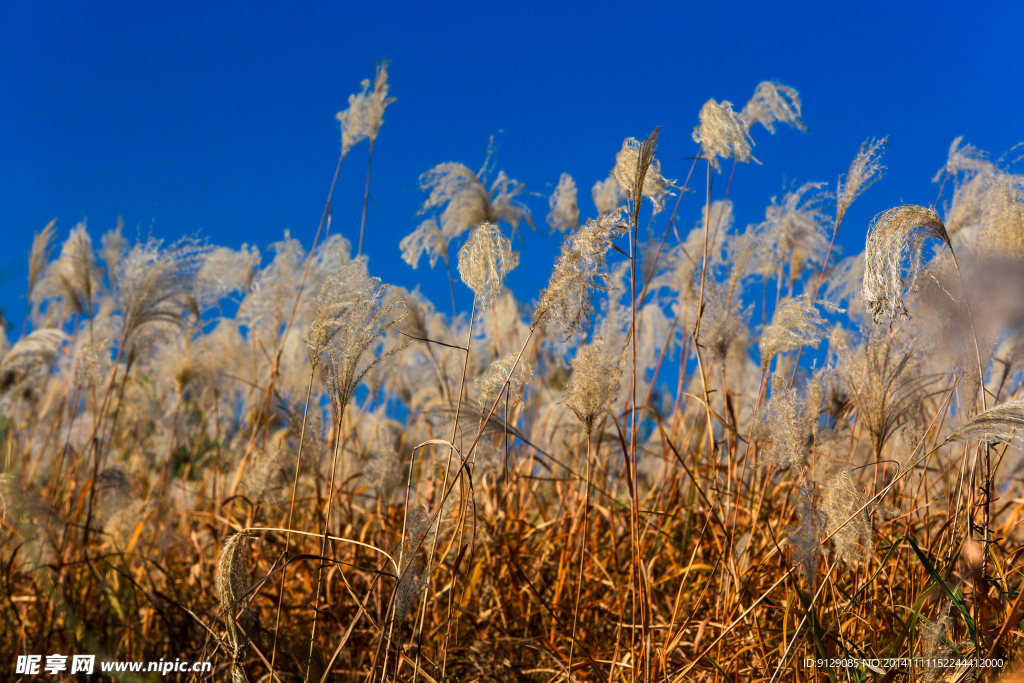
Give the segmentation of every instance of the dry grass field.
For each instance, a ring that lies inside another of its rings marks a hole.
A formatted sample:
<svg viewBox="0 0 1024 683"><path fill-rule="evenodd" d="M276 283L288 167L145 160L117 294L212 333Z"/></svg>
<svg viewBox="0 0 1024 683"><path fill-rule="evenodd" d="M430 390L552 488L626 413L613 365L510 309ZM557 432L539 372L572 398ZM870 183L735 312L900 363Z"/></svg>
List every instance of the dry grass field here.
<svg viewBox="0 0 1024 683"><path fill-rule="evenodd" d="M365 230L333 226L329 198L320 225L265 247L219 248L196 239L128 241L118 227L98 237L79 224L58 248L54 222L37 233L30 259L25 326L0 344L0 660L7 678L20 655L95 654L98 661L208 660L210 673L101 673L67 680L400 681L913 681L1000 680L1021 666L1024 373L1024 176L958 138L937 174L935 205L875 206L870 226L843 221L852 203L871 203L870 186L882 176L886 140L867 140L847 169L822 169L836 184L808 183L770 201L761 224L735 226L730 192L736 165L751 161L753 137L803 129L797 92L766 81L743 108L710 99L694 120L699 153L685 178L665 179L657 155L657 132L626 140L591 193L599 215L581 218L576 181L563 174L544 222L530 214L522 185L488 163L480 172L446 162L422 175L423 220L397 247L422 276L452 283L451 301L384 284L367 270ZM342 165L370 160L389 103L386 64L340 112ZM516 231L543 228L563 244L546 287L534 301L518 300L503 283L518 261ZM841 258L834 246L838 232L865 240L862 254ZM471 310L455 310L455 287L473 292Z"/></svg>

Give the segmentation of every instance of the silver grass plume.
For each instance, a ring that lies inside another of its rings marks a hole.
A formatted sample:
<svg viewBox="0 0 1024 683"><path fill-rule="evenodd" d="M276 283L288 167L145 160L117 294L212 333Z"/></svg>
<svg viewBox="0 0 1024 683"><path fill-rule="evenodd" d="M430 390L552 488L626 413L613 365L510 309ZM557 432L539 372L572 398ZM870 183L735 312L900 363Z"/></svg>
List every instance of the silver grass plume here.
<svg viewBox="0 0 1024 683"><path fill-rule="evenodd" d="M578 228L580 215L577 198L577 185L568 173L562 173L557 186L549 199L550 212L547 217L547 223L553 229L564 233L568 230L574 230Z"/></svg>
<svg viewBox="0 0 1024 683"><path fill-rule="evenodd" d="M654 156L658 133L656 129L649 138L642 143L634 138L625 138L621 149L616 155L616 162L611 174L621 190L634 203L638 203L640 197L650 198L656 214L664 209L666 196L675 195L669 189L674 182L662 176L660 163Z"/></svg>
<svg viewBox="0 0 1024 683"><path fill-rule="evenodd" d="M824 526L824 515L815 508L808 494L802 493L799 498L797 508L800 518L800 524L787 536L787 543L793 547L793 563L799 566L807 579L811 580L815 575L818 560L822 554L822 545L820 540L823 534Z"/></svg>
<svg viewBox="0 0 1024 683"><path fill-rule="evenodd" d="M428 515L422 508L417 508L409 522L405 537L397 549L392 551L392 555L399 555L399 579L395 590L394 605L392 620L394 624L401 625L411 610L416 600L426 587L430 574L428 570L428 545L431 534L432 525Z"/></svg>
<svg viewBox="0 0 1024 683"><path fill-rule="evenodd" d="M888 316L894 322L898 322L902 316L910 317L903 298L904 282L902 275L902 260L909 254L911 258L911 271L919 265L921 244L928 236L941 240L952 250L952 246L944 225L934 210L916 205L902 205L888 210L876 216L869 228L865 251L865 270L862 291L862 298L866 307L871 311L875 323L880 324L884 316Z"/></svg>
<svg viewBox="0 0 1024 683"><path fill-rule="evenodd" d="M509 224L514 233L522 221L533 227L532 216L529 210L518 198L524 191L526 185L509 178L502 170L488 189L482 177L483 169L479 175L460 163L450 162L440 164L421 175L419 180L420 188L430 193L418 213L424 214L444 206L438 220L428 219L400 242L404 260L414 266L424 251L431 254L433 265L438 255L447 251L447 243L484 222L496 223L503 221Z"/></svg>
<svg viewBox="0 0 1024 683"><path fill-rule="evenodd" d="M861 348L854 350L834 331L830 344L836 351L839 363L838 372L844 383L861 421L868 432L874 453L878 458L884 445L912 407L919 390L928 384L933 378L913 374L921 355L913 341L900 341L892 334L874 328L869 330Z"/></svg>
<svg viewBox="0 0 1024 683"><path fill-rule="evenodd" d="M787 297L780 301L775 311L770 325L765 329L760 341L761 362L762 370L767 369L775 355L807 346L816 347L825 334L826 322L810 299L809 295L805 293L795 297Z"/></svg>
<svg viewBox="0 0 1024 683"><path fill-rule="evenodd" d="M615 178L609 177L602 181L596 182L592 188L591 195L598 212L602 216L611 213L621 206L626 197Z"/></svg>
<svg viewBox="0 0 1024 683"><path fill-rule="evenodd" d="M792 469L801 471L806 467L807 457L811 440L812 424L804 398L796 389L786 387L786 379L780 375L776 375L772 382L773 391L768 401L766 421L771 440L767 453L768 461L783 470Z"/></svg>
<svg viewBox="0 0 1024 683"><path fill-rule="evenodd" d="M921 657L925 659L925 665L922 680L928 683L935 683L942 680L942 676L947 670L946 666L930 665L928 660L947 659L954 655L954 652L944 641L950 626L950 609L951 603L947 601L933 621L920 629Z"/></svg>
<svg viewBox="0 0 1024 683"><path fill-rule="evenodd" d="M519 253L512 250L511 241L503 235L498 227L486 222L475 228L459 252L458 271L461 279L476 295L476 310L482 314L501 292L507 274L519 264Z"/></svg>
<svg viewBox="0 0 1024 683"><path fill-rule="evenodd" d="M1024 176L1004 173L992 179L989 184L982 212L979 250L998 256L1010 256L1019 258L1024 256Z"/></svg>
<svg viewBox="0 0 1024 683"><path fill-rule="evenodd" d="M34 234L29 260L28 283L27 296L31 302L34 288L39 281L49 260L52 250L52 242L56 232L55 228L56 218L54 218L39 232Z"/></svg>
<svg viewBox="0 0 1024 683"><path fill-rule="evenodd" d="M840 177L837 183L836 225L840 224L847 211L852 204L860 195L881 178L887 168L879 163L887 148L888 136L881 139L873 139L863 142L845 177Z"/></svg>
<svg viewBox="0 0 1024 683"><path fill-rule="evenodd" d="M808 263L817 264L822 262L829 245L825 227L829 219L821 209L824 196L818 191L825 183L809 182L785 194L781 201L773 197L771 203L765 210L765 221L757 227L762 233L763 248L758 253L758 272L766 277L780 275L784 262L789 261L789 280L791 284L797 281Z"/></svg>
<svg viewBox="0 0 1024 683"><path fill-rule="evenodd" d="M486 371L474 381L481 409L481 418L485 417L491 406L500 394L503 386L508 383L506 394L509 408L519 405L523 397L523 390L532 380L533 375L530 365L516 353L509 353L501 359L497 359L490 363Z"/></svg>
<svg viewBox="0 0 1024 683"><path fill-rule="evenodd" d="M851 566L859 560L867 561L873 549L873 534L868 518L869 507L855 515L863 505L865 496L858 491L848 469L842 468L826 482L819 506L825 517L826 533L834 533L832 540L837 555L847 566Z"/></svg>
<svg viewBox="0 0 1024 683"><path fill-rule="evenodd" d="M1008 402L980 413L967 421L945 439L942 445L953 442L977 439L991 444L1002 443L1024 442L1024 437L1021 433L1024 428L1024 400L1017 400Z"/></svg>
<svg viewBox="0 0 1024 683"><path fill-rule="evenodd" d="M711 98L703 106L699 114L700 125L694 129L693 140L703 146L704 154L715 168L720 170L718 157L733 158L738 162L758 161L752 156L751 149L753 143L749 135L749 128L740 114L733 111L731 103L727 101L717 102Z"/></svg>
<svg viewBox="0 0 1024 683"><path fill-rule="evenodd" d="M595 419L608 409L608 405L615 400L620 388L621 369L606 350L604 340L598 339L579 348L572 362L573 371L564 389L565 402L587 429L588 433L592 430Z"/></svg>
<svg viewBox="0 0 1024 683"><path fill-rule="evenodd" d="M431 218L420 223L414 231L402 239L399 244L403 260L416 270L423 255L427 255L431 269L435 266L439 256L447 266L449 261L448 252L448 242L441 230L436 220Z"/></svg>
<svg viewBox="0 0 1024 683"><path fill-rule="evenodd" d="M194 296L194 281L210 248L190 238L184 238L163 249L162 240L151 238L145 242L136 244L118 264L116 280L124 318L124 338L129 338L139 327L154 322L163 322L181 326L185 324L184 313L198 312Z"/></svg>
<svg viewBox="0 0 1024 683"><path fill-rule="evenodd" d="M342 143L342 156L346 155L350 149L364 139L369 139L373 144L382 125L384 110L396 100L392 97L388 97L389 85L387 81L388 75L388 61L378 62L372 91L369 90L371 83L367 78L361 82L362 92L348 96L349 107L345 110L337 113L336 117L340 124Z"/></svg>
<svg viewBox="0 0 1024 683"><path fill-rule="evenodd" d="M115 227L102 234L101 241L100 257L104 263L111 285L115 284L118 263L127 251L129 243L122 233L124 225L123 217L119 216Z"/></svg>
<svg viewBox="0 0 1024 683"><path fill-rule="evenodd" d="M17 342L6 354L0 362L0 392L4 392L13 387L31 384L37 379L48 372L62 346L69 338L63 331L53 328L37 329Z"/></svg>
<svg viewBox="0 0 1024 683"><path fill-rule="evenodd" d="M807 129L801 119L801 102L798 91L775 81L762 81L756 88L753 96L747 103L740 115L749 130L755 123L760 123L774 135L775 131L774 122L778 121L789 125L806 134Z"/></svg>
<svg viewBox="0 0 1024 683"><path fill-rule="evenodd" d="M547 288L542 293L531 325L535 329L550 314L559 325L567 336L584 327L591 308L591 289L600 288L607 251L611 246L613 238L626 234L627 227L622 221L622 208L590 221L563 241L561 254L554 268Z"/></svg>
<svg viewBox="0 0 1024 683"><path fill-rule="evenodd" d="M404 305L399 300L383 306L381 300L387 289L378 278L372 278L367 274L364 260L356 260L348 263L339 274L326 277L317 298L315 316L311 325L307 350L314 365L319 365L322 377L339 419L343 416L347 405L362 379L384 356L377 357L365 364L361 359L378 338L401 320L402 315L395 310Z"/></svg>
<svg viewBox="0 0 1024 683"><path fill-rule="evenodd" d="M92 317L94 300L101 286L102 280L102 271L97 265L92 242L85 223L81 222L72 229L67 240L63 243L59 257L48 265L40 280L36 283L35 300L37 308L42 299L59 299L63 306L63 317L74 314Z"/></svg>
<svg viewBox="0 0 1024 683"><path fill-rule="evenodd" d="M248 604L242 605L243 615L241 628L236 617L238 604L248 590L248 569L245 556L247 540L251 535L244 531L234 535L224 543L217 567L215 583L228 634L228 641L232 649L232 683L244 683L247 679L242 668L249 640L248 629L252 619Z"/></svg>

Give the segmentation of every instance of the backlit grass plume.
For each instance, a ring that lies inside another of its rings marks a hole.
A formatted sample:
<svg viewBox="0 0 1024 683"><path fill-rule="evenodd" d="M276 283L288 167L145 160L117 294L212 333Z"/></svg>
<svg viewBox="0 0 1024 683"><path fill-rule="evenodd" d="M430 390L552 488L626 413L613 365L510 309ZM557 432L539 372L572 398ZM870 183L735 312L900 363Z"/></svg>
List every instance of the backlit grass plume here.
<svg viewBox="0 0 1024 683"><path fill-rule="evenodd" d="M564 390L565 402L583 424L589 433L592 429L595 419L608 409L609 404L615 400L620 388L621 369L608 352L603 340L598 339L579 348L572 362L572 374Z"/></svg>
<svg viewBox="0 0 1024 683"><path fill-rule="evenodd" d="M187 321L184 316L197 310L194 288L194 281L210 248L190 238L179 240L165 248L161 240L152 238L136 245L118 262L116 282L124 319L123 335L126 339L144 325L154 322L163 322L181 326Z"/></svg>
<svg viewBox="0 0 1024 683"><path fill-rule="evenodd" d="M787 297L780 302L775 311L770 325L765 329L760 341L761 360L762 370L767 369L775 355L806 346L816 347L824 336L826 322L806 293L795 297Z"/></svg>
<svg viewBox="0 0 1024 683"><path fill-rule="evenodd" d="M224 542L217 567L215 584L228 634L228 641L232 651L231 675L233 683L244 683L247 679L242 668L249 642L248 630L252 621L248 601L240 604L248 589L248 569L245 556L247 541L250 536L248 532L243 531L232 536ZM242 607L242 622L240 627L236 614L238 607Z"/></svg>
<svg viewBox="0 0 1024 683"><path fill-rule="evenodd" d="M662 175L660 162L653 155L657 139L657 130L651 139L642 142L634 138L625 138L621 149L616 155L616 162L611 174L618 184L620 189L634 203L638 202L638 196L650 199L655 214L663 210L666 196L675 195L669 190L673 183ZM650 153L644 154L648 148ZM649 143L647 148L644 143Z"/></svg>
<svg viewBox="0 0 1024 683"><path fill-rule="evenodd" d="M550 212L547 217L547 223L553 229L561 232L578 229L580 216L577 197L578 193L576 184L571 176L567 173L562 173L557 186L549 199Z"/></svg>
<svg viewBox="0 0 1024 683"><path fill-rule="evenodd" d="M0 363L0 394L16 386L37 385L41 377L48 373L63 344L70 339L62 330L51 328L37 329L16 343L7 353Z"/></svg>
<svg viewBox="0 0 1024 683"><path fill-rule="evenodd" d="M591 310L591 290L600 286L607 252L614 238L626 234L627 226L621 222L622 214L621 209L595 219L588 220L587 224L571 235L563 242L561 254L555 266L547 288L542 293L534 315L532 326L536 327L549 316L560 325L565 334L569 336L583 327Z"/></svg>
<svg viewBox="0 0 1024 683"><path fill-rule="evenodd" d="M477 312L485 311L500 293L507 274L519 264L519 253L512 250L511 243L494 224L486 222L475 228L459 252L458 271L462 280L475 294Z"/></svg>
<svg viewBox="0 0 1024 683"><path fill-rule="evenodd" d="M75 226L63 244L58 258L49 264L35 285L33 292L37 307L43 299L51 300L51 305L59 303L59 308L53 311L55 315L47 317L56 325L71 315L92 317L95 299L100 290L102 282L102 271L96 261L92 240L83 221ZM38 267L39 254L31 266Z"/></svg>
<svg viewBox="0 0 1024 683"><path fill-rule="evenodd" d="M369 90L371 83L367 78L361 82L362 92L348 96L349 107L345 110L337 113L336 117L340 125L342 141L342 156L346 155L350 149L364 139L369 139L371 144L375 141L383 121L384 110L396 99L388 96L389 86L388 81L388 61L378 63L372 91Z"/></svg>
<svg viewBox="0 0 1024 683"><path fill-rule="evenodd" d="M758 161L752 156L752 141L749 134L749 127L741 115L733 111L731 103L727 101L717 102L711 98L703 106L699 114L700 125L694 129L693 140L702 145L703 153L717 170L721 168L717 158L733 158L738 162Z"/></svg>
<svg viewBox="0 0 1024 683"><path fill-rule="evenodd" d="M943 441L943 444L959 441L964 441L977 439L989 443L1024 443L1024 437L1021 433L1024 428L1024 400L1010 401L978 414L963 424Z"/></svg>
<svg viewBox="0 0 1024 683"><path fill-rule="evenodd" d="M356 388L370 369L380 361L381 357L363 363L363 357L380 335L399 322L402 303L398 301L383 306L381 300L387 288L378 278L372 278L367 274L364 260L355 260L346 265L339 274L330 276L324 281L317 299L315 318L311 326L307 348L314 363L319 365L322 378L340 420Z"/></svg>
<svg viewBox="0 0 1024 683"><path fill-rule="evenodd" d="M616 210L625 201L626 195L621 189L617 180L613 177L609 177L604 180L596 182L592 188L591 196L599 215L602 216L610 213Z"/></svg>
<svg viewBox="0 0 1024 683"><path fill-rule="evenodd" d="M447 244L469 230L485 222L496 223L503 221L509 224L514 232L522 222L533 225L531 211L519 198L526 186L510 178L501 170L489 187L485 185L484 178L486 167L478 174L459 162L441 163L419 177L420 189L430 192L419 213L424 214L444 207L437 219L431 218L423 222L400 242L403 260L415 268L423 252L431 256L431 266L435 263L438 255L447 255Z"/></svg>
<svg viewBox="0 0 1024 683"><path fill-rule="evenodd" d="M773 134L776 133L774 125L776 121L785 123L801 131L807 133L807 129L801 119L801 102L798 91L775 81L763 81L757 86L753 95L740 114L748 129L755 123L760 123Z"/></svg>
<svg viewBox="0 0 1024 683"><path fill-rule="evenodd" d="M481 409L481 418L485 417L491 406L501 393L503 387L507 380L508 387L506 393L509 409L516 406L523 400L523 390L532 381L533 375L530 365L516 353L510 353L505 356L492 362L484 373L474 381Z"/></svg>
<svg viewBox="0 0 1024 683"><path fill-rule="evenodd" d="M865 501L865 497L857 488L848 469L842 468L826 482L818 507L824 515L824 525L828 534L833 534L832 541L838 558L848 566L853 566L859 561L866 561L870 556L873 549L873 536L868 516L869 508L859 512Z"/></svg>
<svg viewBox="0 0 1024 683"><path fill-rule="evenodd" d="M911 271L916 272L921 256L921 245L924 239L930 237L941 240L952 250L952 246L944 225L934 210L916 205L902 205L888 210L876 216L869 228L865 250L865 269L862 290L863 302L872 315L875 323L879 324L887 315L894 323L909 315L903 296L905 284L902 274L903 260L909 253Z"/></svg>
<svg viewBox="0 0 1024 683"><path fill-rule="evenodd" d="M841 224L846 212L855 200L867 189L881 178L887 168L879 163L886 150L888 137L863 142L859 152L854 159L845 177L840 177L837 184L836 225Z"/></svg>

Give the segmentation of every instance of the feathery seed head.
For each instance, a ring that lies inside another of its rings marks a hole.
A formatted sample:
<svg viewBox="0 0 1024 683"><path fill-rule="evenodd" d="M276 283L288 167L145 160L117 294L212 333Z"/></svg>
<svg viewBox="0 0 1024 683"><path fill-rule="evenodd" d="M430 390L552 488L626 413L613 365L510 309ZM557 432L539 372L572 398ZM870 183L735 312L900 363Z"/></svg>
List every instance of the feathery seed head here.
<svg viewBox="0 0 1024 683"><path fill-rule="evenodd" d="M523 220L532 226L532 217L529 210L518 198L524 191L525 185L510 178L501 170L489 188L485 185L483 177L462 164L454 162L446 162L438 165L421 175L419 180L420 188L430 193L420 210L420 214L445 206L440 215L440 228L445 238L449 241L484 222L497 223L502 220L510 225L514 232Z"/></svg>
<svg viewBox="0 0 1024 683"><path fill-rule="evenodd" d="M428 256L430 267L434 267L440 256L446 265L448 264L448 242L438 225L436 220L432 218L422 222L413 232L402 238L399 244L402 254L402 259L412 267L416 269L421 258L424 254Z"/></svg>
<svg viewBox="0 0 1024 683"><path fill-rule="evenodd" d="M809 580L815 576L818 560L822 553L822 545L820 539L823 532L824 523L823 514L815 508L808 495L800 495L797 505L801 523L788 535L787 541L793 548L793 563L800 567L805 577Z"/></svg>
<svg viewBox="0 0 1024 683"><path fill-rule="evenodd" d="M356 388L368 371L383 358L378 357L365 364L361 359L378 337L400 321L403 315L396 310L404 305L399 300L383 306L381 300L387 288L378 278L371 278L366 272L365 262L361 259L349 262L338 274L326 278L316 302L316 314L310 329L307 350L314 365L319 367L339 420Z"/></svg>
<svg viewBox="0 0 1024 683"><path fill-rule="evenodd" d="M868 516L869 508L857 513L864 503L865 496L857 489L848 469L842 467L825 485L820 507L825 516L825 525L828 533L834 533L832 539L838 558L850 567L858 560L868 560L873 549L873 535Z"/></svg>
<svg viewBox="0 0 1024 683"><path fill-rule="evenodd" d="M753 143L749 135L749 127L741 116L733 111L731 102L725 101L719 103L710 98L703 106L699 114L700 125L694 129L693 140L703 146L704 154L715 168L720 170L719 158L733 158L738 162L758 161L752 156L751 149Z"/></svg>
<svg viewBox="0 0 1024 683"><path fill-rule="evenodd" d="M839 363L838 372L847 388L851 402L857 409L859 418L868 432L874 453L878 458L885 443L903 420L919 391L932 378L915 376L914 371L921 355L913 341L904 341L880 328L871 328L859 349L852 349L842 337L834 333L830 345L836 350Z"/></svg>
<svg viewBox="0 0 1024 683"><path fill-rule="evenodd" d="M142 326L157 321L181 326L185 324L184 312L197 312L194 296L194 282L210 248L190 238L181 239L166 248L162 248L162 240L151 238L145 242L136 244L118 264L116 281L123 312L126 339Z"/></svg>
<svg viewBox="0 0 1024 683"><path fill-rule="evenodd" d="M547 223L553 229L564 233L568 230L576 230L579 226L579 211L577 199L577 187L571 176L567 173L562 173L557 186L549 199L550 212L547 217Z"/></svg>
<svg viewBox="0 0 1024 683"><path fill-rule="evenodd" d="M675 196L669 189L675 181L667 180L662 174L659 160L653 158L653 147L650 152L650 159L640 157L644 144L634 138L628 138L623 141L622 149L617 153L615 166L611 173L623 194L636 203L635 190L639 189L639 195L651 199L655 214L664 209L666 196ZM636 187L642 182L642 188Z"/></svg>
<svg viewBox="0 0 1024 683"><path fill-rule="evenodd" d="M388 75L388 63L386 60L377 64L376 74L372 91L368 91L371 84L367 78L361 82L362 90L359 94L349 95L349 107L335 115L340 124L342 140L342 156L346 155L351 148L363 139L369 139L371 144L375 141L383 121L383 115L386 108L396 100L392 97L388 97L389 85L387 81Z"/></svg>
<svg viewBox="0 0 1024 683"><path fill-rule="evenodd" d="M774 135L775 131L774 122L779 121L806 133L806 127L800 118L801 112L801 102L798 92L794 89L777 82L769 81L762 81L756 88L752 99L748 101L740 116L746 124L748 130L756 123L760 123Z"/></svg>
<svg viewBox="0 0 1024 683"><path fill-rule="evenodd" d="M458 271L463 281L475 294L477 311L482 314L500 293L506 276L519 262L519 253L512 250L511 241L504 236L496 225L484 222L473 231L459 252Z"/></svg>
<svg viewBox="0 0 1024 683"><path fill-rule="evenodd" d="M481 407L481 418L485 417L494 401L499 396L504 385L508 383L507 395L509 408L519 405L523 397L523 390L532 380L533 374L530 365L516 353L510 353L505 356L492 362L484 373L474 381Z"/></svg>
<svg viewBox="0 0 1024 683"><path fill-rule="evenodd" d="M862 298L866 307L871 311L875 323L879 324L886 315L894 322L898 322L902 316L910 316L903 299L904 281L902 275L902 261L909 252L911 259L911 270L915 271L919 264L921 256L921 245L924 239L931 237L941 240L952 250L952 246L943 224L934 210L914 205L905 205L892 208L876 216L869 228L865 251L865 269L862 290Z"/></svg>
<svg viewBox="0 0 1024 683"><path fill-rule="evenodd" d="M96 262L92 241L84 222L80 222L71 231L67 240L63 243L59 257L48 265L43 274L36 284L33 299L38 308L43 299L55 299L61 302L60 319L74 314L92 317L94 300L101 287L102 279L102 272ZM36 255L37 262L40 255Z"/></svg>
<svg viewBox="0 0 1024 683"><path fill-rule="evenodd" d="M604 340L598 339L579 348L572 362L573 371L564 389L565 401L590 433L595 419L606 410L609 404L615 400L620 388L621 369L607 351Z"/></svg>
<svg viewBox="0 0 1024 683"><path fill-rule="evenodd" d="M552 315L568 337L584 326L591 307L591 289L600 288L607 250L611 247L613 239L626 233L627 227L621 222L622 207L595 220L591 219L586 224L563 241L561 254L555 266L548 287L542 292L531 327L537 327L548 314Z"/></svg>
<svg viewBox="0 0 1024 683"><path fill-rule="evenodd" d="M33 291L43 273L52 252L52 242L56 232L55 228L56 218L54 218L39 232L34 234L29 260L28 284L27 295L31 301Z"/></svg>
<svg viewBox="0 0 1024 683"><path fill-rule="evenodd" d="M845 178L840 177L837 184L837 194L836 225L840 224L850 206L860 195L881 178L887 168L879 163L886 151L888 137L867 140L861 144L860 150L852 162Z"/></svg>
<svg viewBox="0 0 1024 683"><path fill-rule="evenodd" d="M611 213L621 206L626 197L621 189L617 180L613 177L609 177L604 180L596 182L592 189L592 199L597 209L599 216L602 216Z"/></svg>
<svg viewBox="0 0 1024 683"><path fill-rule="evenodd" d="M6 354L0 362L0 392L5 392L15 386L25 386L33 383L48 372L63 345L69 338L63 331L53 328L37 329L17 342Z"/></svg>
<svg viewBox="0 0 1024 683"><path fill-rule="evenodd" d="M772 439L767 455L769 462L784 470L791 468L802 471L806 466L809 444L811 439L812 423L808 417L806 403L798 391L792 388L785 388L786 380L780 375L776 375L772 381L773 390L767 406L767 425Z"/></svg>
<svg viewBox="0 0 1024 683"><path fill-rule="evenodd" d="M249 640L247 631L251 620L251 614L247 604L243 605L243 626L239 627L235 614L239 602L248 590L248 569L245 556L247 541L252 535L244 531L231 536L223 545L216 572L215 585L228 632L228 641L232 648L232 680L236 683L247 680L241 666L244 660Z"/></svg>
<svg viewBox="0 0 1024 683"><path fill-rule="evenodd" d="M826 322L810 299L808 294L804 293L797 297L787 297L780 301L773 316L771 324L765 329L760 342L761 360L762 370L766 369L775 355L806 346L816 347L825 334Z"/></svg>
<svg viewBox="0 0 1024 683"><path fill-rule="evenodd" d="M428 568L427 545L431 536L432 525L428 516L422 508L417 508L408 523L405 538L392 555L399 554L399 580L395 590L394 605L392 620L396 625L402 624L415 602L426 586L430 575Z"/></svg>
<svg viewBox="0 0 1024 683"><path fill-rule="evenodd" d="M1001 443L1024 443L1024 435L1020 432L1024 431L1024 400L1017 400L1007 402L979 414L967 421L945 439L942 444L958 441L977 440L992 444Z"/></svg>

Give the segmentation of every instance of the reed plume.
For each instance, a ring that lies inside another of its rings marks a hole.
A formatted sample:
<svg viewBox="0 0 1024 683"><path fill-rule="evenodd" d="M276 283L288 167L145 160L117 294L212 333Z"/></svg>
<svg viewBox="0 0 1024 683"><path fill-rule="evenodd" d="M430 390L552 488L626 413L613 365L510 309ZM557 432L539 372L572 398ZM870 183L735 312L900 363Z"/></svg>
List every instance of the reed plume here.
<svg viewBox="0 0 1024 683"><path fill-rule="evenodd" d="M533 319L532 327L536 328L549 315L560 325L565 335L569 336L584 326L591 309L591 290L601 287L606 256L614 238L626 234L627 226L621 222L622 213L620 209L589 222L563 241L561 254L557 261L546 289L542 292Z"/></svg>
<svg viewBox="0 0 1024 683"><path fill-rule="evenodd" d="M785 123L805 133L807 129L800 117L801 113L801 102L798 91L775 81L763 81L755 88L755 92L740 114L740 118L744 121L748 130L756 123L760 123L773 135L776 131L773 123L778 122Z"/></svg>
<svg viewBox="0 0 1024 683"><path fill-rule="evenodd" d="M500 293L507 274L519 264L519 253L512 250L511 241L503 236L497 226L485 222L474 230L459 252L458 271L463 282L473 291L476 298L476 308L479 314L487 309Z"/></svg>
<svg viewBox="0 0 1024 683"><path fill-rule="evenodd" d="M910 315L903 298L905 284L902 274L902 263L909 253L911 261L911 272L916 273L921 257L921 247L923 240L930 237L940 240L952 250L952 245L942 222L934 210L915 205L902 205L878 214L869 227L865 250L865 269L862 290L862 299L877 325L887 316L894 322Z"/></svg>
<svg viewBox="0 0 1024 683"><path fill-rule="evenodd" d="M858 512L864 502L865 497L857 488L847 468L842 468L826 482L819 507L824 516L824 525L828 533L832 534L832 541L838 558L848 566L853 566L858 561L867 561L873 549L873 535L868 516L870 508Z"/></svg>
<svg viewBox="0 0 1024 683"><path fill-rule="evenodd" d="M626 197L620 186L618 181L613 177L609 177L604 180L596 182L592 188L592 199L600 216L612 213L625 201Z"/></svg>
<svg viewBox="0 0 1024 683"><path fill-rule="evenodd" d="M577 187L575 182L568 173L562 173L557 186L549 199L549 205L550 211L546 219L548 224L552 229L564 233L578 228L580 215L577 198Z"/></svg>
<svg viewBox="0 0 1024 683"><path fill-rule="evenodd" d="M826 322L805 292L797 297L786 297L777 306L770 325L764 330L760 342L761 362L762 370L767 369L775 355L807 346L816 347L824 336Z"/></svg>
<svg viewBox="0 0 1024 683"><path fill-rule="evenodd" d="M841 224L844 217L849 208L860 195L881 178L887 168L879 163L887 148L888 136L863 142L846 175L837 181L836 225Z"/></svg>
<svg viewBox="0 0 1024 683"><path fill-rule="evenodd" d="M564 389L565 402L584 425L588 433L592 431L595 419L605 412L610 404L614 402L620 389L621 368L610 355L603 340L599 339L579 348L572 362L572 374Z"/></svg>
<svg viewBox="0 0 1024 683"><path fill-rule="evenodd" d="M733 111L731 103L727 101L717 102L711 98L703 106L699 114L700 125L694 129L693 139L702 146L703 153L715 169L720 170L719 158L732 158L739 162L757 161L752 155L751 149L753 144L749 134L749 127L741 115Z"/></svg>
<svg viewBox="0 0 1024 683"><path fill-rule="evenodd" d="M247 679L242 668L249 642L248 630L252 622L252 613L247 603L239 605L248 592L248 569L245 556L247 541L251 536L248 532L242 531L232 536L224 542L217 566L215 584L228 634L228 642L232 651L231 675L233 683L245 683ZM241 605L242 611L241 627L236 616L236 611Z"/></svg>
<svg viewBox="0 0 1024 683"><path fill-rule="evenodd" d="M664 209L666 196L675 196L670 189L674 182L662 176L660 162L653 156L657 138L657 130L648 147L633 137L624 140L621 150L616 154L616 162L611 174L622 192L634 203L638 203L640 197L650 199L655 214Z"/></svg>
<svg viewBox="0 0 1024 683"><path fill-rule="evenodd" d="M376 73L373 83L373 90L369 90L371 83L367 78L361 82L361 93L350 95L348 99L349 107L345 110L337 113L336 118L340 123L342 156L344 157L352 147L365 139L375 142L381 126L385 109L396 100L392 97L388 97L389 85L387 81L389 61L385 60L377 64Z"/></svg>
<svg viewBox="0 0 1024 683"><path fill-rule="evenodd" d="M1010 401L980 413L967 421L945 439L942 444L960 441L977 440L992 444L1001 443L1024 443L1024 437L1021 433L1024 428L1024 400Z"/></svg>

